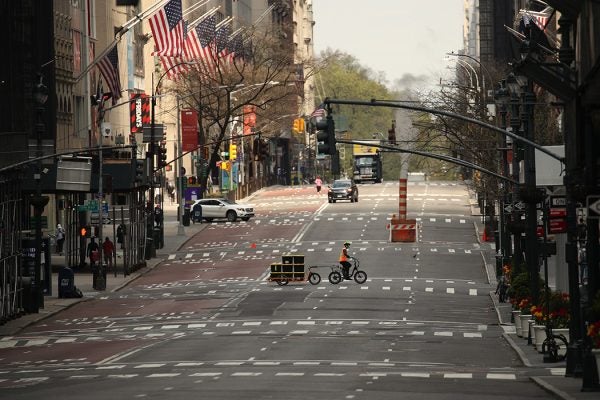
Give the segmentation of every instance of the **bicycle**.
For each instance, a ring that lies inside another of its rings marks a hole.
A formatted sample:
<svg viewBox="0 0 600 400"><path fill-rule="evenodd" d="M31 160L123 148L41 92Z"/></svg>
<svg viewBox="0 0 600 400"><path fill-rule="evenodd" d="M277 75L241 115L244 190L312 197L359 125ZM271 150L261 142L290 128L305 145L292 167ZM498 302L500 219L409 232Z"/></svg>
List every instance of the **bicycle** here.
<svg viewBox="0 0 600 400"><path fill-rule="evenodd" d="M546 338L542 344L542 352L544 355L544 362L558 362L562 361L566 358L567 352L568 341L564 335L560 334L556 335L553 333L551 324L547 324L546 329Z"/></svg>
<svg viewBox="0 0 600 400"><path fill-rule="evenodd" d="M364 271L359 269L360 263L358 259L354 257L349 257L351 261L352 265L349 271L349 279L353 279L356 283L360 284L364 283L367 279L367 275ZM341 265L330 266L332 271L329 275L328 279L330 283L335 284L340 283L343 279L343 270Z"/></svg>

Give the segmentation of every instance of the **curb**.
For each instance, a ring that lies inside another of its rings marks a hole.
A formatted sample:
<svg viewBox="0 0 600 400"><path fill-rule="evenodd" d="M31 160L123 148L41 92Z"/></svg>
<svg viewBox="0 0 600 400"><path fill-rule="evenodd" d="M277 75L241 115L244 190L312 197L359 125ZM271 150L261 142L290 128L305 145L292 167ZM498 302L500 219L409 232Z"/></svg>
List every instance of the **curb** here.
<svg viewBox="0 0 600 400"><path fill-rule="evenodd" d="M562 399L567 400L576 400L576 399L563 391L560 390L556 388L541 378L537 377L530 377L531 380L536 384L546 391Z"/></svg>

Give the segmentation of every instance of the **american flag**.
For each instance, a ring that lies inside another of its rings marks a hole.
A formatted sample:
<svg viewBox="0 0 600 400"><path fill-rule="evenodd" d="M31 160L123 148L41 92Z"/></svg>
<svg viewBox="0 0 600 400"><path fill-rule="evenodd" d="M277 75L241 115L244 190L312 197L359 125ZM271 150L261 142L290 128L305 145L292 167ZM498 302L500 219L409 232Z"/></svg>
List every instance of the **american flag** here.
<svg viewBox="0 0 600 400"><path fill-rule="evenodd" d="M212 50L215 33L216 17L213 15L203 20L193 29L189 32L186 41L186 57L190 60L199 60L203 65L205 70L209 73L214 70L214 59Z"/></svg>
<svg viewBox="0 0 600 400"><path fill-rule="evenodd" d="M217 58L219 59L223 59L227 62L227 55L232 51L228 48L229 42L229 37L231 33L231 26L227 23L218 29L215 34L215 38Z"/></svg>
<svg viewBox="0 0 600 400"><path fill-rule="evenodd" d="M191 70L191 66L186 63L187 60L186 57L176 56L178 57L160 56L160 60L164 70L168 78L172 80L177 80L180 75ZM184 30L187 31L187 21L183 21ZM187 41L189 35L185 35L184 41Z"/></svg>
<svg viewBox="0 0 600 400"><path fill-rule="evenodd" d="M154 55L167 56L181 56L183 52L184 42L184 35L185 29L182 17L182 9L181 0L170 0L166 5L150 17L149 22L150 26L155 42L155 50Z"/></svg>
<svg viewBox="0 0 600 400"><path fill-rule="evenodd" d="M121 98L121 86L118 66L119 62L118 57L117 44L115 43L110 51L99 61L97 65L105 80L111 92L113 104L116 104L117 100Z"/></svg>
<svg viewBox="0 0 600 400"><path fill-rule="evenodd" d="M326 104L322 103L311 113L310 117L313 118L321 118L325 116L325 105Z"/></svg>
<svg viewBox="0 0 600 400"><path fill-rule="evenodd" d="M229 48L231 52L229 55L231 62L232 62L236 59L244 60L244 47L242 35L241 33L236 35L233 39L231 39L229 44Z"/></svg>

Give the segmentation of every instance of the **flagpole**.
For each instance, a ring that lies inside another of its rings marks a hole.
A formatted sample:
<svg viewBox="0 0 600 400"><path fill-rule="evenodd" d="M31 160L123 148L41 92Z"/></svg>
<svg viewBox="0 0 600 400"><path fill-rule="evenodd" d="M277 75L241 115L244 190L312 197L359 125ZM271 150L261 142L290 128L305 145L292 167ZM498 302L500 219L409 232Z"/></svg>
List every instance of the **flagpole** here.
<svg viewBox="0 0 600 400"><path fill-rule="evenodd" d="M111 43L98 55L96 57L81 73L74 78L74 82L79 82L82 78L85 75L104 57L109 53L112 49L121 39L124 33L125 33L134 26L145 19L148 15L168 2L170 0L161 0L160 2L156 3L148 8L148 9L137 15L132 19L124 24L115 35L115 37Z"/></svg>

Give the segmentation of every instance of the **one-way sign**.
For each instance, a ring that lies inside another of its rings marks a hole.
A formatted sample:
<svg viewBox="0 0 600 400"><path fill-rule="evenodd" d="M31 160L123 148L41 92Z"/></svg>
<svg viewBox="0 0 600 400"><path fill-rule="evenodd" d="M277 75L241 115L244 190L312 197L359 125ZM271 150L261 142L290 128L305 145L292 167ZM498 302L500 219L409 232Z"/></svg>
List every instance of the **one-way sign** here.
<svg viewBox="0 0 600 400"><path fill-rule="evenodd" d="M524 202L520 201L514 204L514 208L520 211L521 211L525 210L526 206L526 204Z"/></svg>
<svg viewBox="0 0 600 400"><path fill-rule="evenodd" d="M600 196L596 195L587 196L587 198L588 218L599 219L600 219Z"/></svg>

